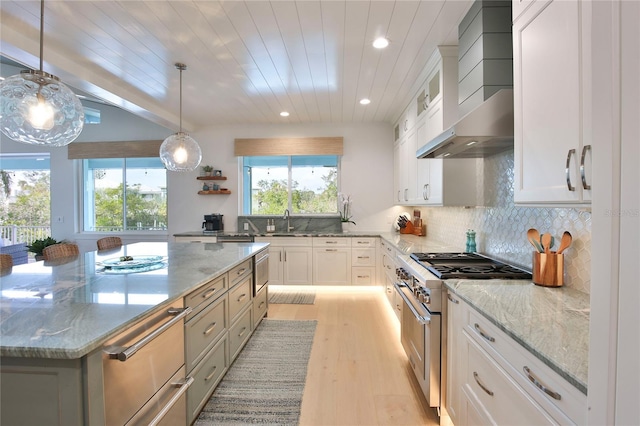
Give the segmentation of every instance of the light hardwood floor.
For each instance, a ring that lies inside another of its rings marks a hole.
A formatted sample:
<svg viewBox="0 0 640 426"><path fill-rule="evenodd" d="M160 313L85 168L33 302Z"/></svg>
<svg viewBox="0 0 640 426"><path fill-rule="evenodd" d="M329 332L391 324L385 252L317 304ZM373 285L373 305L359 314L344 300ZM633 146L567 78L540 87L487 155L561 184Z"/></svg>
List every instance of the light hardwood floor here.
<svg viewBox="0 0 640 426"><path fill-rule="evenodd" d="M270 304L268 319L314 319L318 321L309 363L300 419L300 425L439 425L435 411L428 407L410 368L405 354L400 343L400 326L380 287L314 287L316 291L315 305Z"/></svg>

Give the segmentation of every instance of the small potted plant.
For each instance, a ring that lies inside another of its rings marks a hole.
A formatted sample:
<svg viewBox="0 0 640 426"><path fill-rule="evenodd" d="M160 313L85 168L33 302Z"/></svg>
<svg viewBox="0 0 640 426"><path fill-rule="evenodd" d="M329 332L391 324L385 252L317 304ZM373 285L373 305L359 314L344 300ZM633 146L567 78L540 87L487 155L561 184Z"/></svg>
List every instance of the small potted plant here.
<svg viewBox="0 0 640 426"><path fill-rule="evenodd" d="M50 237L43 239L38 239L32 242L31 245L27 245L27 250L35 254L35 261L43 260L43 250L48 246L59 243L60 242Z"/></svg>
<svg viewBox="0 0 640 426"><path fill-rule="evenodd" d="M204 172L205 176L210 176L212 175L213 167L209 165L204 165L206 166L202 166L202 168Z"/></svg>

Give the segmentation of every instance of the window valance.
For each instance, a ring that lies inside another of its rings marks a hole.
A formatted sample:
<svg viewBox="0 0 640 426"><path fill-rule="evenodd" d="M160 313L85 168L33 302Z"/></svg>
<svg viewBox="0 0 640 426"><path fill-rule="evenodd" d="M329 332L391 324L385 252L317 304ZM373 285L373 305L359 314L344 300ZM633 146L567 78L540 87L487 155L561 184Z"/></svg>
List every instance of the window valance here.
<svg viewBox="0 0 640 426"><path fill-rule="evenodd" d="M235 156L262 156L317 155L343 155L343 137L307 137L305 138L261 138L235 139Z"/></svg>
<svg viewBox="0 0 640 426"><path fill-rule="evenodd" d="M163 140L145 140L143 141L129 141L107 142L77 142L71 143L68 147L68 159L114 158L156 157L159 157L159 150Z"/></svg>

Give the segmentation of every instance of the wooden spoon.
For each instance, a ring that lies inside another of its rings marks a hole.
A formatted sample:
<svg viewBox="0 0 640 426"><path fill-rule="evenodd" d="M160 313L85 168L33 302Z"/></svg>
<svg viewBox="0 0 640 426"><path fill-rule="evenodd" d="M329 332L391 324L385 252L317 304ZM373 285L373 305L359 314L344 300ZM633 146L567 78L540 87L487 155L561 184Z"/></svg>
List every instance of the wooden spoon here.
<svg viewBox="0 0 640 426"><path fill-rule="evenodd" d="M532 228L527 231L527 237L529 241L534 247L538 252L543 252L543 248L540 244L540 236L539 231L533 228Z"/></svg>
<svg viewBox="0 0 640 426"><path fill-rule="evenodd" d="M548 254L550 253L551 243L552 238L551 234L547 233L541 235L541 243L545 253Z"/></svg>
<svg viewBox="0 0 640 426"><path fill-rule="evenodd" d="M565 231L562 236L561 239L560 245L558 249L557 253L560 254L570 246L572 242L572 235L567 231Z"/></svg>

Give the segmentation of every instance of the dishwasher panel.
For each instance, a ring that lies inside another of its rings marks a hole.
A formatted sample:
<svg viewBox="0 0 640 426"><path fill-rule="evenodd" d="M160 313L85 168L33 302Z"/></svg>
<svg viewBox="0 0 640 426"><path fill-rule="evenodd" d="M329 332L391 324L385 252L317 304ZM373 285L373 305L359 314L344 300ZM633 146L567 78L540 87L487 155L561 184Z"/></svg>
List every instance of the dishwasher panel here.
<svg viewBox="0 0 640 426"><path fill-rule="evenodd" d="M102 359L104 387L105 413L107 425L124 425L184 366L184 318L189 310L184 310L181 301L176 301L170 313L166 308L135 325L115 338L107 342L103 349Z"/></svg>

